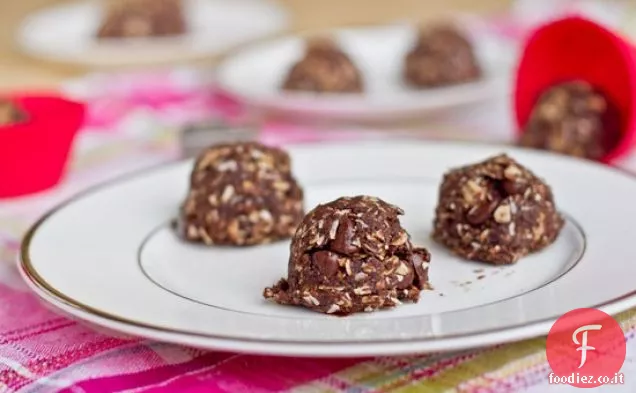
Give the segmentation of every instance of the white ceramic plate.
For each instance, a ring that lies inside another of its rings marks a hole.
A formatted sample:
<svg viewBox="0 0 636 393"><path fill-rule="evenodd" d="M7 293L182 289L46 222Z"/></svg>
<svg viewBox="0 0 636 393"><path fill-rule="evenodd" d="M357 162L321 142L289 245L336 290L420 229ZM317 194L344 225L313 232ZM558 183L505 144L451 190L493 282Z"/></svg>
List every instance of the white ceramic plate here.
<svg viewBox="0 0 636 393"><path fill-rule="evenodd" d="M403 207L407 213L401 221L416 242L432 251L431 280L435 290L424 292L419 304L404 304L396 309L341 318L270 303L261 298L262 290L286 274L289 242L249 248L207 248L180 242L167 224L175 215L186 190L191 161L170 164L90 190L59 207L37 223L25 237L19 266L27 282L41 297L69 314L105 327L130 334L206 348L287 355L336 356L385 355L470 348L523 339L547 333L554 320L571 309L595 306L613 314L635 306L636 250L633 246L633 223L636 219L636 180L625 173L591 163L543 153L493 146L410 141L400 142L313 145L290 147L295 173L305 189L308 208L344 195L371 194ZM557 242L544 251L521 260L514 266L494 267L457 259L429 239L438 185L443 173L449 168L477 161L505 151L551 183L559 207L569 219Z"/></svg>
<svg viewBox="0 0 636 393"><path fill-rule="evenodd" d="M417 30L412 25L399 25L343 29L326 33L333 37L350 56L359 68L365 83L365 92L361 94L318 94L303 92L286 92L280 88L291 66L304 55L305 38L300 36L290 36L248 46L230 55L221 62L217 70L217 82L222 89L257 108L294 114L367 119L390 118L423 113L480 101L506 93L514 53L502 43L489 36L472 37L478 57L486 75L478 81L447 87L420 90L409 87L402 80L401 73L405 56L415 42Z"/></svg>
<svg viewBox="0 0 636 393"><path fill-rule="evenodd" d="M102 9L96 0L79 2L47 8L28 16L21 25L16 36L18 46L28 54L46 60L98 67L148 65L191 60L218 54L251 40L282 31L288 25L288 16L285 10L269 0L185 0L184 5L185 15L189 30L184 36L165 38L126 39L113 39L102 41L95 40L95 34L103 18Z"/></svg>

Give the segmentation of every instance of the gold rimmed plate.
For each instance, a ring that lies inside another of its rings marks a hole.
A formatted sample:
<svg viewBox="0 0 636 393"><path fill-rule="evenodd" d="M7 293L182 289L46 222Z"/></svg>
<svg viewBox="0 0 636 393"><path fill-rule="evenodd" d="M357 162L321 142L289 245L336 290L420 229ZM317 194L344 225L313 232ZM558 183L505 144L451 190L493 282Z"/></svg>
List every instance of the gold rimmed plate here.
<svg viewBox="0 0 636 393"><path fill-rule="evenodd" d="M624 173L588 162L543 153L505 147L417 141L397 142L333 143L289 147L295 173L306 192L307 207L346 195L367 194L377 196L405 209L402 223L412 236L414 243L428 247L433 256L430 273L434 289L424 292L418 304L405 304L392 310L340 318L273 304L262 299L262 290L286 274L289 245L287 241L250 248L205 247L181 242L167 224L175 215L187 189L191 160L173 163L105 184L82 194L50 212L31 229L24 240L19 265L25 280L43 299L68 314L120 332L206 348L285 355L332 356L390 355L394 354L461 349L518 340L547 333L553 321L567 311L582 307L599 307L613 314L636 305L631 278L636 270L629 262L636 257L636 250L627 246L636 212L631 201L636 192L636 181ZM455 258L429 238L439 183L445 170L481 160L504 151L542 177L552 186L558 204L568 221L556 244L507 268L487 266Z"/></svg>

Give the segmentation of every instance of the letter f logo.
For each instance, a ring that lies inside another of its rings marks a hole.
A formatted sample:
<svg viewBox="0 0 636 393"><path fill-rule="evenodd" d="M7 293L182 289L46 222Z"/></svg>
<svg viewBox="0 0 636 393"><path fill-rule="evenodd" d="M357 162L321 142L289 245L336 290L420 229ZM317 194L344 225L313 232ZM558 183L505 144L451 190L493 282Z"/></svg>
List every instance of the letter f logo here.
<svg viewBox="0 0 636 393"><path fill-rule="evenodd" d="M581 346L577 348L577 351L581 351L581 362L578 368L581 368L585 364L588 350L595 350L596 348L592 346L588 346L588 331L593 330L601 330L602 325L599 324L595 325L589 325L583 326L575 330L572 336L572 341L576 344ZM580 343L577 337L578 334L582 332L582 339Z"/></svg>

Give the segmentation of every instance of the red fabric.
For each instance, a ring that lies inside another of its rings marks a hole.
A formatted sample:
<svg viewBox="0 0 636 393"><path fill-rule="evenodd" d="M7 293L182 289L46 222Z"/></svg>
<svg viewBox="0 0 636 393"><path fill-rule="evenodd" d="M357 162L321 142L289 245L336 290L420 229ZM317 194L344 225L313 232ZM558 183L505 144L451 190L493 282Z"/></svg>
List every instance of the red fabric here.
<svg viewBox="0 0 636 393"><path fill-rule="evenodd" d="M75 135L82 125L84 114L84 105L60 97L50 96L35 96L22 95L11 98L23 110L27 113L27 120L21 123L0 127L0 198L13 197L41 191L56 185L63 175Z"/></svg>
<svg viewBox="0 0 636 393"><path fill-rule="evenodd" d="M602 160L608 163L624 156L629 152L635 143L636 123L635 115L636 109L636 53L633 46L626 40L617 34L591 21L578 17L568 17L542 26L531 35L525 46L517 72L515 91L515 107L519 133L528 119L532 108L542 92L552 85L576 79L587 81L606 94L620 112L622 135L619 144Z"/></svg>

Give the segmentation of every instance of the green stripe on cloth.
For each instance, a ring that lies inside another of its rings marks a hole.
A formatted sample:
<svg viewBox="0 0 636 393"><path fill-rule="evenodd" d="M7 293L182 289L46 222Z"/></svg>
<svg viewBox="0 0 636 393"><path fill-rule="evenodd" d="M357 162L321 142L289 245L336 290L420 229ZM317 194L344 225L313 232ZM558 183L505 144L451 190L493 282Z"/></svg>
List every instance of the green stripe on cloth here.
<svg viewBox="0 0 636 393"><path fill-rule="evenodd" d="M545 352L545 338L541 337L498 347L470 352L431 356L429 355L405 357L381 358L363 362L326 378L292 389L297 393L333 393L345 391L349 388L361 392L420 393L457 392L459 387L461 391L471 391L475 389L491 387L512 377L519 376L547 367ZM625 332L632 332L636 326L636 310L630 310L615 316Z"/></svg>
<svg viewBox="0 0 636 393"><path fill-rule="evenodd" d="M362 391L379 392L440 392L451 391L460 383L477 377L508 362L512 359L519 358L538 351L543 351L545 347L545 340L534 340L508 346L481 351L458 354L454 353L442 355L413 358L409 357L385 358L364 362L337 373L331 376L294 389L293 392L300 393L342 391L346 391L347 387L356 387Z"/></svg>
<svg viewBox="0 0 636 393"><path fill-rule="evenodd" d="M398 389L392 389L388 391L398 393L407 393L416 392L420 393L452 391L462 383L466 382L479 377L485 374L499 369L512 361L535 354L535 353L545 351L545 339L541 338L503 346L489 350L484 351L474 358L465 362L459 364L455 367L447 369L436 375L430 378L417 381L410 381L408 386Z"/></svg>
<svg viewBox="0 0 636 393"><path fill-rule="evenodd" d="M626 311L617 315L616 319L620 324L623 330L623 331L627 332L633 330L636 326L636 309L632 309L627 311Z"/></svg>

